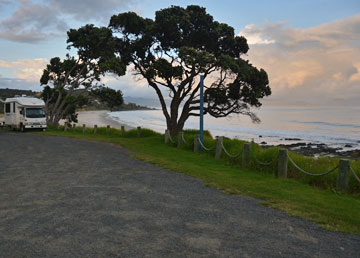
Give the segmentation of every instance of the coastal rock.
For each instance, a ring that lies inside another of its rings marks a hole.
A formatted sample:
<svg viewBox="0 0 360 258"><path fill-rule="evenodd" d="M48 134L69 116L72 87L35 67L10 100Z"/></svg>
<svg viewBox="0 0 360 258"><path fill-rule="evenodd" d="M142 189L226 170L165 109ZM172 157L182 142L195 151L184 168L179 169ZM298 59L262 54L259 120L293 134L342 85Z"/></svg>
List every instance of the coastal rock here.
<svg viewBox="0 0 360 258"><path fill-rule="evenodd" d="M359 149L355 150L351 150L345 151L344 152L342 148L332 148L322 143L309 143L299 142L301 143L285 144L275 145L278 147L285 148L299 154L307 156L321 156L336 157L343 158L356 159L360 158L360 151ZM270 148L275 146L273 145L267 145L266 142L261 142L260 145L265 149Z"/></svg>
<svg viewBox="0 0 360 258"><path fill-rule="evenodd" d="M285 138L286 141L299 141L302 139L298 138Z"/></svg>
<svg viewBox="0 0 360 258"><path fill-rule="evenodd" d="M349 144L345 144L346 145L343 147L348 148L354 147L353 146Z"/></svg>
<svg viewBox="0 0 360 258"><path fill-rule="evenodd" d="M281 144L278 146L286 148L293 149L304 146L306 146L306 143L302 142L298 143L288 144Z"/></svg>

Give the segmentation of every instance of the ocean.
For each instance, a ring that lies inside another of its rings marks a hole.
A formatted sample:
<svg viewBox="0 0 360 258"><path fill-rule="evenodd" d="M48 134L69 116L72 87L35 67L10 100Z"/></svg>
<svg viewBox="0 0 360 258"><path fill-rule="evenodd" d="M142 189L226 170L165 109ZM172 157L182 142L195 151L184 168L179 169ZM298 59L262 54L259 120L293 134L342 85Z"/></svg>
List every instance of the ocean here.
<svg viewBox="0 0 360 258"><path fill-rule="evenodd" d="M269 145L289 144L302 142L309 143L323 143L334 148L341 148L345 151L349 150L360 149L360 107L330 107L325 108L293 107L266 107L255 111L261 120L261 123L255 124L246 116L235 116L224 118L214 118L208 115L204 117L204 126L205 130L209 130L213 136L224 136L249 141L253 139L257 143L265 143ZM139 111L127 111L111 112L108 114L110 118L133 127L141 126L158 132L163 133L166 128L166 122L161 110L143 110ZM185 125L185 129L199 129L199 117L190 117Z"/></svg>

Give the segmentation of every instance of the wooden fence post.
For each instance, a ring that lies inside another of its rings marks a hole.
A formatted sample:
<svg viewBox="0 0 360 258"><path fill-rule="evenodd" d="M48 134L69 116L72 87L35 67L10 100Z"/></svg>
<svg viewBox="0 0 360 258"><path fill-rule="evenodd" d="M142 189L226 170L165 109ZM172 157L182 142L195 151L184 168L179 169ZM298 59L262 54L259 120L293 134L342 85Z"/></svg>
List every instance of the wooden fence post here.
<svg viewBox="0 0 360 258"><path fill-rule="evenodd" d="M184 143L183 140L184 135L183 137L183 131L180 131L178 134L178 142L177 146L178 148L182 146L181 145Z"/></svg>
<svg viewBox="0 0 360 258"><path fill-rule="evenodd" d="M97 125L94 125L94 134L98 133L97 132Z"/></svg>
<svg viewBox="0 0 360 258"><path fill-rule="evenodd" d="M199 152L200 146L200 142L199 144L200 137L199 135L195 135L194 140L194 152Z"/></svg>
<svg viewBox="0 0 360 258"><path fill-rule="evenodd" d="M125 126L121 126L121 132L124 136L125 132Z"/></svg>
<svg viewBox="0 0 360 258"><path fill-rule="evenodd" d="M141 127L137 127L137 137L141 137Z"/></svg>
<svg viewBox="0 0 360 258"><path fill-rule="evenodd" d="M75 130L76 128L76 124L74 122L72 129Z"/></svg>
<svg viewBox="0 0 360 258"><path fill-rule="evenodd" d="M85 133L86 129L86 125L84 123L82 129L83 135Z"/></svg>
<svg viewBox="0 0 360 258"><path fill-rule="evenodd" d="M64 131L66 132L68 128L67 127L67 123L64 123Z"/></svg>
<svg viewBox="0 0 360 258"><path fill-rule="evenodd" d="M106 134L109 135L110 135L110 125L107 125L106 130Z"/></svg>
<svg viewBox="0 0 360 258"><path fill-rule="evenodd" d="M349 177L350 166L350 162L349 160L341 159L340 158L339 163L337 178L337 183L336 187L338 191L339 190L346 191L348 187Z"/></svg>
<svg viewBox="0 0 360 258"><path fill-rule="evenodd" d="M164 138L165 144L168 144L169 141L169 137L168 130L165 130L165 135L164 133L165 140Z"/></svg>
<svg viewBox="0 0 360 258"><path fill-rule="evenodd" d="M287 176L288 158L288 153L287 149L281 149L279 150L278 163L278 169L276 175L278 177L282 178L286 178Z"/></svg>
<svg viewBox="0 0 360 258"><path fill-rule="evenodd" d="M243 168L247 168L249 166L250 160L251 151L250 148L250 144L244 144L242 154L242 166Z"/></svg>
<svg viewBox="0 0 360 258"><path fill-rule="evenodd" d="M217 159L217 160L221 158L222 152L222 146L223 140L223 136L219 136L216 141L215 159Z"/></svg>

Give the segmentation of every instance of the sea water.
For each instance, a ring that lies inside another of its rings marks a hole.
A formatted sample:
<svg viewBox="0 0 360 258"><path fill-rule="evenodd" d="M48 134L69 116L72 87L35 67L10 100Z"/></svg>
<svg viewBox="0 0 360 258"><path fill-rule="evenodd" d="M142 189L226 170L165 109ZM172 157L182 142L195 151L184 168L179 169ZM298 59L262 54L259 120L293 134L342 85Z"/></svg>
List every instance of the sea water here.
<svg viewBox="0 0 360 258"><path fill-rule="evenodd" d="M206 115L204 119L204 126L205 130L209 130L213 136L225 136L249 141L253 139L258 143L265 143L269 145L287 144L300 142L311 143L323 143L334 148L341 148L345 150L360 149L360 107L329 107L325 108L295 107L268 107L259 109L255 112L262 121L258 124L254 124L249 117L241 115L235 115L225 118L216 118ZM158 132L163 133L166 128L166 120L161 110L142 110L140 111L129 111L109 112L109 117L121 123L134 127L140 126L151 129ZM199 117L190 117L183 128L187 129L199 129Z"/></svg>

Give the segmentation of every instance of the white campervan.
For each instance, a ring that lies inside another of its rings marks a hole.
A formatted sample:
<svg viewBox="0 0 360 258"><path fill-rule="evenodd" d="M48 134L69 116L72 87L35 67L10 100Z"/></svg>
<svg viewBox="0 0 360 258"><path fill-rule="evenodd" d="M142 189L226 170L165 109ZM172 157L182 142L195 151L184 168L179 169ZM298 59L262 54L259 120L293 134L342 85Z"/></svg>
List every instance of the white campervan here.
<svg viewBox="0 0 360 258"><path fill-rule="evenodd" d="M14 130L17 128L24 132L27 129L36 128L45 130L47 127L45 114L43 110L45 104L43 100L36 98L23 96L21 97L7 98L4 102L4 126L9 126Z"/></svg>

